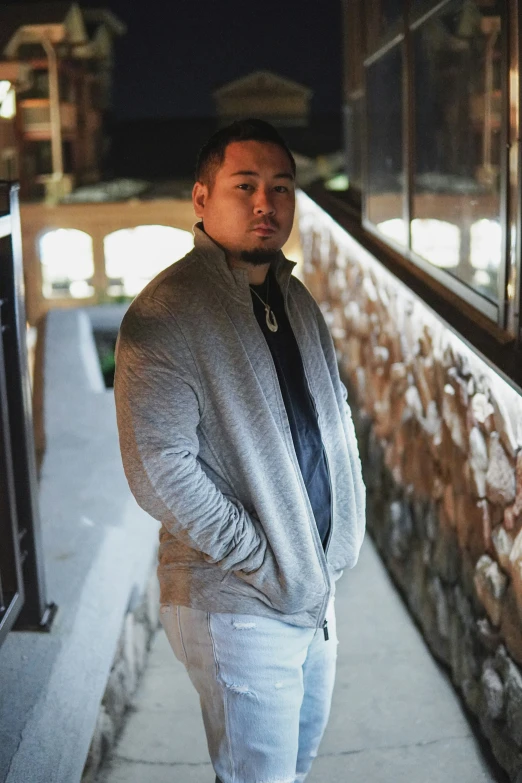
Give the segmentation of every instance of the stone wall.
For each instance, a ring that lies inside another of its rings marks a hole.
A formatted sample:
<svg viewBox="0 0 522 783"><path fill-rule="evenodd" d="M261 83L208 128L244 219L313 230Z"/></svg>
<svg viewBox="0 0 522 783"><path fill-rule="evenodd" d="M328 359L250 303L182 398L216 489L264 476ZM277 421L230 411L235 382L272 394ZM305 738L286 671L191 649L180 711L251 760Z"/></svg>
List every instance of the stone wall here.
<svg viewBox="0 0 522 783"><path fill-rule="evenodd" d="M522 780L522 398L422 303L309 198L300 193L299 204L305 282L321 305L336 344L341 373L347 385L358 435L368 493L368 529L394 579L437 658L449 666L451 677L468 708L477 716L497 758L513 780Z"/></svg>
<svg viewBox="0 0 522 783"><path fill-rule="evenodd" d="M126 713L130 706L141 676L144 670L150 645L159 625L159 586L154 565L145 593L136 607L130 606L125 616L115 655L100 708L96 725L82 777L82 783L96 783L100 778L104 763L116 741L124 725Z"/></svg>

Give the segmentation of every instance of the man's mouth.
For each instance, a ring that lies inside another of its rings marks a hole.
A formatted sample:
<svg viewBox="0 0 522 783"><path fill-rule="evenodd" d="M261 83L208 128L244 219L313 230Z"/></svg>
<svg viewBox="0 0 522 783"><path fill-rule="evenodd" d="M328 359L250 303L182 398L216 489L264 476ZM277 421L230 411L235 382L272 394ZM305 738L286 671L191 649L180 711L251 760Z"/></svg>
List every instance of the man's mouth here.
<svg viewBox="0 0 522 783"><path fill-rule="evenodd" d="M277 227L270 223L263 223L255 225L252 229L253 232L261 236L269 236L277 231Z"/></svg>

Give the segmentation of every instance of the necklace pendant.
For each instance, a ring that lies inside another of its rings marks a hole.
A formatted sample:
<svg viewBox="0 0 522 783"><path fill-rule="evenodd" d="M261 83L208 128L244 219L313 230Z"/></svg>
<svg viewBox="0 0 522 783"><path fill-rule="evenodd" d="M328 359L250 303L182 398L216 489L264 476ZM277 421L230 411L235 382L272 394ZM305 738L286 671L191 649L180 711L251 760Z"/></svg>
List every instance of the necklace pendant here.
<svg viewBox="0 0 522 783"><path fill-rule="evenodd" d="M265 309L266 313L266 324L270 331L274 332L278 332L278 324L275 315L268 305Z"/></svg>

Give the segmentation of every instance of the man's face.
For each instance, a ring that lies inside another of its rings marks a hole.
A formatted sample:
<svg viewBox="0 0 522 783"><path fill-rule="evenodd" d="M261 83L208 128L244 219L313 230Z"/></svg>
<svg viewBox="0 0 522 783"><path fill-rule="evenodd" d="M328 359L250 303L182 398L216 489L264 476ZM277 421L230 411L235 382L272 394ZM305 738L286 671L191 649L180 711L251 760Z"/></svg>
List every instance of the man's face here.
<svg viewBox="0 0 522 783"><path fill-rule="evenodd" d="M216 172L213 186L210 191L207 185L197 182L193 191L193 202L196 215L203 220L205 232L226 251L229 256L237 258L273 253L280 250L288 238L292 227L295 205L295 185L290 162L284 150L275 144L255 141L231 142L226 148L224 162Z"/></svg>

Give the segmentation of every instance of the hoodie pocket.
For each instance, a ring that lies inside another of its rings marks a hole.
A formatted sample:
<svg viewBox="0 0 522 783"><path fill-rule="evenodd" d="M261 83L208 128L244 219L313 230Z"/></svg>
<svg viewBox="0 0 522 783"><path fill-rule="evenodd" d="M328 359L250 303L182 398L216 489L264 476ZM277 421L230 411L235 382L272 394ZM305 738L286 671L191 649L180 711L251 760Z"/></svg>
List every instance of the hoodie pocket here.
<svg viewBox="0 0 522 783"><path fill-rule="evenodd" d="M292 614L300 612L314 605L323 596L326 589L325 581L322 574L316 579L301 580L297 574L292 578L283 574L269 546L267 546L262 564L255 570L249 573L241 571L230 571L221 582L221 590L260 600L266 605L284 614Z"/></svg>

